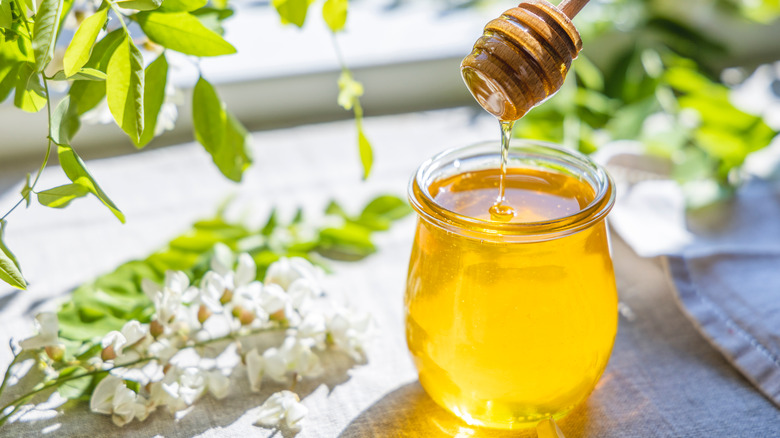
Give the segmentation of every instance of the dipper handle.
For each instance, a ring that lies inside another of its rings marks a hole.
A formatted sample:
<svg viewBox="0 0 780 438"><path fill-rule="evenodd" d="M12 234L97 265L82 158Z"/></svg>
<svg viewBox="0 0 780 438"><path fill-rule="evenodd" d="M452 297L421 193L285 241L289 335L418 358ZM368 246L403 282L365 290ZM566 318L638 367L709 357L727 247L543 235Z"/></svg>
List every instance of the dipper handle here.
<svg viewBox="0 0 780 438"><path fill-rule="evenodd" d="M561 87L572 62L582 48L581 38L571 19L584 7L588 0L564 0L558 8L545 0L524 0L517 7L507 10L498 18L491 21L485 26L483 34L476 42L472 51L461 63L461 71L465 82L471 93L485 110L504 121L517 120L532 108L551 96Z"/></svg>
<svg viewBox="0 0 780 438"><path fill-rule="evenodd" d="M564 0L557 6L565 15L571 19L573 19L588 2L590 0Z"/></svg>

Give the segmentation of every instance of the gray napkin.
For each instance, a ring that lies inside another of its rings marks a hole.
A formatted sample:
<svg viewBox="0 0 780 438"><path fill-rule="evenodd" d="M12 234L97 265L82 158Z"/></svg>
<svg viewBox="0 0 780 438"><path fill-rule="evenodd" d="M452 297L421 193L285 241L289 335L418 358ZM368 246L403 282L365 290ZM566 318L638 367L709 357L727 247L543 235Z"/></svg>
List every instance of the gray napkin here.
<svg viewBox="0 0 780 438"><path fill-rule="evenodd" d="M732 202L715 212L700 212L688 225L691 230L696 222L709 221L709 227L695 232L695 238L676 254L667 257L669 271L683 311L706 338L750 381L776 405L780 406L780 187L777 183L755 180L741 188Z"/></svg>

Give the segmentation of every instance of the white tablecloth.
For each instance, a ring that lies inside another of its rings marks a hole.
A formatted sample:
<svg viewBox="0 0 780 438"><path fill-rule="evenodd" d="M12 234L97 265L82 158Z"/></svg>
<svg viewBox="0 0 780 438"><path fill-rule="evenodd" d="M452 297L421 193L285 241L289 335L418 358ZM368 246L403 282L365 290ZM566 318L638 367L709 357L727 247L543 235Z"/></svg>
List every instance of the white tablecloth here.
<svg viewBox="0 0 780 438"><path fill-rule="evenodd" d="M235 207L248 210L258 223L275 204L290 215L299 204L319 213L331 197L355 208L380 191L404 195L409 177L420 162L443 149L498 137L495 122L465 109L367 119L366 129L375 146L376 169L369 182L361 183L352 122L341 122L255 134L256 163L239 186L224 180L198 145L190 144L86 163L96 178L126 215L129 223L123 226L95 199L79 200L63 211L36 206L11 214L6 240L21 261L31 287L22 293L0 286L0 345L31 334L34 313L54 309L71 288L127 260L147 255L200 217L209 216L224 197L237 192ZM695 329L676 305L660 259L640 259L615 235L613 243L620 298L625 305L610 365L593 395L559 424L568 437L774 436L780 428L780 412L744 379ZM344 373L335 372L297 387L310 411L299 437L344 437L534 436L530 432L513 434L471 429L433 404L420 387L403 339L402 298L414 223L410 217L376 238L380 252L359 263L334 263L335 275L329 280L334 292L353 307L371 312L380 329L368 350L369 363ZM26 419L0 428L0 436L35 437L48 433L59 436L196 436L219 437L273 436L275 431L254 426L258 405L272 392L282 388L267 384L259 395L250 392L242 369L238 367L229 397L220 401L205 396L188 415L176 422L165 412L157 412L146 420L117 429L108 417L88 413L85 404L63 406L57 416L44 410L27 414ZM47 188L66 182L55 166L46 172L38 187ZM16 200L18 185L0 197L0 206L8 206ZM4 370L11 357L9 349L0 348L0 369Z"/></svg>

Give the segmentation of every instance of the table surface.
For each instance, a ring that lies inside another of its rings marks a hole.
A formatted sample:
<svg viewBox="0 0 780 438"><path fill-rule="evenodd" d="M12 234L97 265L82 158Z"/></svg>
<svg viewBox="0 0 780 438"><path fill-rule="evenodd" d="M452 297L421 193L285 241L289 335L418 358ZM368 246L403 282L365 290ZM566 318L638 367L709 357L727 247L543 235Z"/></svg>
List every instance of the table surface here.
<svg viewBox="0 0 780 438"><path fill-rule="evenodd" d="M36 206L11 214L5 239L21 261L31 287L25 292L0 286L0 345L32 334L32 317L39 311L55 309L73 287L130 259L144 257L199 218L209 216L226 196L235 193L234 206L259 222L275 205L290 216L299 204L316 213L333 197L353 209L380 192L404 195L408 179L420 162L443 149L497 138L495 122L466 108L366 119L365 126L375 146L375 171L369 182L361 183L353 122L340 122L254 134L256 161L240 186L224 180L198 145L190 144L86 163L94 175L127 217L128 223L121 226L96 199L79 200L63 211ZM776 436L780 430L780 412L712 348L680 311L661 258L640 259L617 235L611 236L620 300L631 311L621 314L614 350L608 367L592 396L558 424L568 437ZM410 217L376 238L380 252L358 263L335 263L329 291L354 308L372 313L379 329L368 349L368 363L346 371L342 367L296 387L310 412L298 437L493 437L536 436L533 432L498 432L470 428L434 404L420 388L403 336L402 297L415 220ZM230 396L220 402L206 395L189 414L176 421L166 412L156 412L147 421L116 428L108 417L89 413L86 404L66 405L54 411L42 407L0 430L0 436L31 437L49 433L64 436L273 436L275 431L254 426L259 404L278 387L268 383L258 395L250 392L241 366L234 373ZM39 186L46 189L67 181L57 168L46 171ZM17 197L19 184L0 196L0 205L10 205ZM12 359L9 349L0 349L0 370Z"/></svg>

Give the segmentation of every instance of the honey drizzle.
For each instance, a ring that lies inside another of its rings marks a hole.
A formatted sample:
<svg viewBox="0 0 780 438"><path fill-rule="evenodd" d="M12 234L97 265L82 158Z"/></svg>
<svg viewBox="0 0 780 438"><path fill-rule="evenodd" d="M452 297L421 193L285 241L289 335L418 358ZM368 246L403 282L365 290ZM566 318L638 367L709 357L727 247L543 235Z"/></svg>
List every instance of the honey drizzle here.
<svg viewBox="0 0 780 438"><path fill-rule="evenodd" d="M495 203L490 207L489 211L491 219L495 221L508 222L512 220L516 213L514 209L506 203L505 194L506 178L509 150L509 146L515 120L499 120L501 135L501 159L499 181L499 192Z"/></svg>

